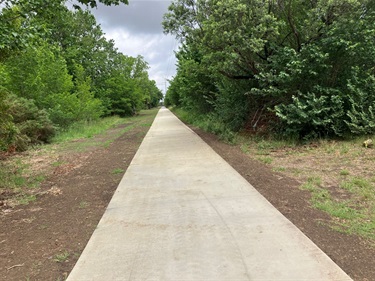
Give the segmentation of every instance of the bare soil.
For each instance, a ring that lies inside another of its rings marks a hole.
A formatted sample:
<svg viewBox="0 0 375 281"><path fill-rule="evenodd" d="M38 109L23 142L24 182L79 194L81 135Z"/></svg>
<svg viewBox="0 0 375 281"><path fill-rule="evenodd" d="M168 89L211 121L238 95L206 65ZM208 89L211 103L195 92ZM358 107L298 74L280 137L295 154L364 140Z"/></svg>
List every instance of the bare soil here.
<svg viewBox="0 0 375 281"><path fill-rule="evenodd" d="M54 160L62 164L55 167L48 166L52 171L43 184L37 200L25 206L8 207L3 205L0 215L0 280L64 280L73 267L100 219L122 176L121 170L126 170L138 148L149 127L145 126L134 126L134 128L123 134L107 147L101 145L80 152L74 151L60 155ZM193 128L196 133L227 161L282 213L295 224L355 280L375 280L375 267L374 263L375 249L366 241L358 237L334 231L325 224L330 218L326 214L311 207L309 192L299 189L299 181L272 171L269 167L247 156L239 147L226 144L218 140L217 136ZM106 135L97 137L100 143L105 142L106 136L116 135L122 127L108 131Z"/></svg>
<svg viewBox="0 0 375 281"><path fill-rule="evenodd" d="M122 177L123 173L127 168L149 128L154 116L150 116L148 122L135 126L134 122L124 126L134 126L107 147L100 145L93 146L78 152L73 149L85 140L80 140L70 144L71 148L58 156L57 162L62 164L54 168L38 193L37 200L25 206L3 207L0 213L0 280L64 280L72 269L97 225ZM89 141L101 144L124 129L123 125Z"/></svg>

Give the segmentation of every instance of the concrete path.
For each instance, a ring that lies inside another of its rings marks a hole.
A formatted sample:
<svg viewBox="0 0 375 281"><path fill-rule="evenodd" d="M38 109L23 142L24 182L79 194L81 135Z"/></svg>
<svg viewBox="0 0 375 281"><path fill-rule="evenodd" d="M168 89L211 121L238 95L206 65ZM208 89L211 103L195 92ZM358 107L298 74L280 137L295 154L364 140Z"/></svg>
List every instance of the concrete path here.
<svg viewBox="0 0 375 281"><path fill-rule="evenodd" d="M161 109L122 180L104 215L79 260L70 275L67 281L80 280L225 280L313 280L317 281L330 280L351 280L337 265L267 201L243 178L194 133L182 123L167 109Z"/></svg>

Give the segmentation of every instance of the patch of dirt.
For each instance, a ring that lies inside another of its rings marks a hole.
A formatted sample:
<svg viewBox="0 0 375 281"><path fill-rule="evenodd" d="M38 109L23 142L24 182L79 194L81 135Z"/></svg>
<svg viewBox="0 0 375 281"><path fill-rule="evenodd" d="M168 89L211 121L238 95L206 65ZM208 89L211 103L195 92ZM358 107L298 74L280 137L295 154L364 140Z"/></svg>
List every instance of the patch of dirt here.
<svg viewBox="0 0 375 281"><path fill-rule="evenodd" d="M370 281L375 280L375 266L374 262L375 252L375 248L370 245L368 241L357 236L342 233L332 230L328 225L330 221L330 217L326 214L312 207L310 203L311 194L307 191L299 189L301 183L294 179L273 171L269 167L262 163L251 158L241 151L240 147L226 144L222 142L214 135L193 127L191 127L194 131L250 183L271 203L317 245L352 278L356 281Z"/></svg>
<svg viewBox="0 0 375 281"><path fill-rule="evenodd" d="M11 208L4 206L0 206L0 247L0 280L65 280L87 243L104 212L123 174L116 173L112 171L121 169L125 171L129 165L140 144L148 130L150 126L143 126L144 120L138 124L119 137L117 136L125 126L121 126L91 140L94 144L83 151L71 150L74 145L64 153L52 153L54 159L45 159L36 155L34 160L34 168L40 169L48 164L46 168L50 169L49 176L38 191L37 200L25 206L18 206ZM117 137L114 142L108 145L102 145L108 138L113 136ZM12 196L5 191L0 197L4 199ZM152 122L154 115L147 118L148 123ZM55 167L51 163L58 163ZM135 124L127 124L128 127Z"/></svg>

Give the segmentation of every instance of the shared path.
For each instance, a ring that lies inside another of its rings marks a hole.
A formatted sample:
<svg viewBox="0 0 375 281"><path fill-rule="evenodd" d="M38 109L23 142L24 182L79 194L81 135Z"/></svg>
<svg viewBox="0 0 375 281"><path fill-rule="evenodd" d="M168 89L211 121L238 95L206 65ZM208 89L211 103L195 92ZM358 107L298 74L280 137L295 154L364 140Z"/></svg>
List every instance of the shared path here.
<svg viewBox="0 0 375 281"><path fill-rule="evenodd" d="M67 281L106 280L168 280L172 281L187 280L237 281L242 280L285 280L306 281L351 280L349 276L340 268L295 226L278 211L226 162L192 131L174 116L168 109L162 108L157 116L117 189L107 209L73 270L69 276Z"/></svg>

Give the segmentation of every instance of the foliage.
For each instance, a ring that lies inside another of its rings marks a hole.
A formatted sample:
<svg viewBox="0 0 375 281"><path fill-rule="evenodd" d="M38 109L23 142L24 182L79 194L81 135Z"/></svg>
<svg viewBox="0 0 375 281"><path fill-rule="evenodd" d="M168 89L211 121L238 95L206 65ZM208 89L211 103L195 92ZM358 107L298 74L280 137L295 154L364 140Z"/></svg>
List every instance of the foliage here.
<svg viewBox="0 0 375 281"><path fill-rule="evenodd" d="M46 142L54 135L55 129L49 118L48 113L44 110L39 110L33 100L17 97L13 95L9 95L5 101L7 105L7 109L6 113L11 117L11 122L8 123L8 129L3 131L1 135L1 149L16 150L22 151L27 149L30 144L37 144L42 142Z"/></svg>
<svg viewBox="0 0 375 281"><path fill-rule="evenodd" d="M47 141L55 129L64 130L76 122L89 122L97 119L104 115L116 115L124 116L137 114L141 109L157 106L163 95L154 81L149 80L148 65L142 57L130 57L118 52L114 45L114 41L106 39L102 30L91 13L78 8L72 11L65 6L63 0L40 1L12 0L0 0L1 7L0 16L0 150L13 149L25 150L28 144ZM127 0L80 0L79 3L95 7L99 2L106 5L126 3Z"/></svg>
<svg viewBox="0 0 375 281"><path fill-rule="evenodd" d="M51 0L47 1L41 0L1 0L2 9L0 11L0 59L15 50L29 46L30 42L36 37L43 37L49 34L49 30L45 28L46 21L36 22L35 19L39 19L41 18L51 20L59 16L59 11L65 8L64 4L66 0ZM102 3L105 5L118 5L121 3L128 4L128 0L78 0L77 2L93 8L97 6L98 3ZM79 10L81 10L79 5L74 4L73 6Z"/></svg>
<svg viewBox="0 0 375 281"><path fill-rule="evenodd" d="M42 46L28 48L14 56L9 58L5 62L9 76L6 86L9 90L18 96L21 97L34 100L39 108L48 107L49 105L46 99L49 95L59 94L72 91L73 85L72 78L68 73L65 61L60 55L53 52L54 46L47 44L40 45Z"/></svg>
<svg viewBox="0 0 375 281"><path fill-rule="evenodd" d="M163 22L165 32L173 34L182 41L182 47L178 55L178 71L172 82L166 97L166 104L182 106L189 110L203 113L212 112L232 129L237 130L245 125L257 130L266 128L269 132L274 131L303 138L322 136L343 136L349 134L370 134L375 132L374 123L374 102L373 93L375 46L375 6L372 0L269 1L221 0L197 1L178 0L171 4Z"/></svg>

